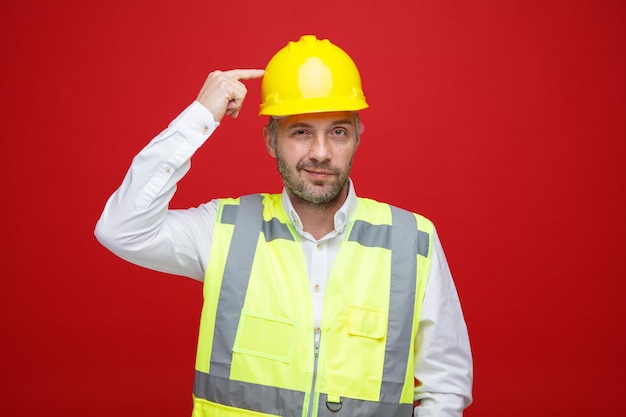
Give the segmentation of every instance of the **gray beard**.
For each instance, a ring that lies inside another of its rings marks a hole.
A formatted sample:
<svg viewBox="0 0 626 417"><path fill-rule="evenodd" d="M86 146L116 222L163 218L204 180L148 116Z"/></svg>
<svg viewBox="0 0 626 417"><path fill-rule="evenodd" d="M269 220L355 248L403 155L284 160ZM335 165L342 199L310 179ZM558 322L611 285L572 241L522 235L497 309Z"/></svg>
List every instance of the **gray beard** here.
<svg viewBox="0 0 626 417"><path fill-rule="evenodd" d="M315 206L329 206L338 201L347 182L352 162L351 160L347 170L343 171L330 167L326 164L322 164L308 163L309 164L299 163L296 167L296 172L287 166L284 160L276 149L277 167L286 188L290 195L297 198L303 202ZM322 192L313 189L302 181L298 181L297 172L305 167L313 167L327 169L331 169L337 176L335 181L331 184L330 188Z"/></svg>

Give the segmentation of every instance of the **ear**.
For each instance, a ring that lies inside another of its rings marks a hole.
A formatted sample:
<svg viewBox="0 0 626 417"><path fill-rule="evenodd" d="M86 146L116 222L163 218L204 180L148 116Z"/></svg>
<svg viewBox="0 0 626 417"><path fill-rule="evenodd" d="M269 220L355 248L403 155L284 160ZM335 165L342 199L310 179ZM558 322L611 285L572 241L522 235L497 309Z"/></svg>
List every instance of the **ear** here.
<svg viewBox="0 0 626 417"><path fill-rule="evenodd" d="M274 147L272 143L272 137L271 133L267 127L263 127L263 134L267 151L273 158L276 158L276 153Z"/></svg>
<svg viewBox="0 0 626 417"><path fill-rule="evenodd" d="M360 143L361 136L363 133L365 128L364 124L360 121L359 120L358 127L358 131L357 138L355 146L355 153L358 148Z"/></svg>

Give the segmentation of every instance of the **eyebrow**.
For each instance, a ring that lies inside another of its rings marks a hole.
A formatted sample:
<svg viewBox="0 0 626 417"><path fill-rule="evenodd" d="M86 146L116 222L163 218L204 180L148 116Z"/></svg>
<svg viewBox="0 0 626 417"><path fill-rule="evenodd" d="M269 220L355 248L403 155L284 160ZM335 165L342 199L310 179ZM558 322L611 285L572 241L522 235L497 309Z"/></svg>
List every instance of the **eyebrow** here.
<svg viewBox="0 0 626 417"><path fill-rule="evenodd" d="M313 125L308 123L300 122L295 122L295 123L285 126L286 129L309 128L313 126ZM333 126L344 125L348 124L349 125L353 124L353 120L347 119L340 119L338 120L334 121L330 124Z"/></svg>

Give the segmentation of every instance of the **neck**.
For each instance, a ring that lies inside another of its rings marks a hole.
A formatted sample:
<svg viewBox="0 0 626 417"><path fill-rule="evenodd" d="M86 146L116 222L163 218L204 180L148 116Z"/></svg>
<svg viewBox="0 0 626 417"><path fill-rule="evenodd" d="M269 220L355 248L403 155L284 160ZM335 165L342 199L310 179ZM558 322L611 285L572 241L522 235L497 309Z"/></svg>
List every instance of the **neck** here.
<svg viewBox="0 0 626 417"><path fill-rule="evenodd" d="M298 214L302 223L304 230L312 235L315 239L319 239L335 229L334 220L335 213L342 207L347 198L348 192L348 186L346 185L337 198L332 201L325 203L312 203L290 193L288 193L290 199L295 210Z"/></svg>

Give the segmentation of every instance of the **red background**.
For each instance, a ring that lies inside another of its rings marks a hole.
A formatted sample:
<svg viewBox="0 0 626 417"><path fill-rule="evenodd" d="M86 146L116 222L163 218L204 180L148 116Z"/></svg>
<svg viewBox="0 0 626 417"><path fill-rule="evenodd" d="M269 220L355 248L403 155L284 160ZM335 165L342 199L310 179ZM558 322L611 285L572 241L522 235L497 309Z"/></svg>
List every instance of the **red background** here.
<svg viewBox="0 0 626 417"><path fill-rule="evenodd" d="M475 401L466 416L610 416L621 415L626 364L624 273L626 156L626 4L622 1L396 1L236 2L131 0L50 2L26 0L5 2L0 6L2 45L1 103L2 143L5 178L0 209L3 271L1 285L0 414L8 416L184 416L190 413L195 345L201 300L201 283L137 268L115 257L97 243L92 231L106 199L119 184L133 156L195 97L209 70L264 66L271 55L287 42L309 32L328 38L348 51L359 66L370 108L361 114L366 128L352 175L359 193L428 215L438 227L464 307L475 358ZM214 197L280 189L280 179L262 144L258 80L249 83L248 103L238 120L226 119L216 135L194 156L192 172L181 183L173 204L184 208Z"/></svg>

